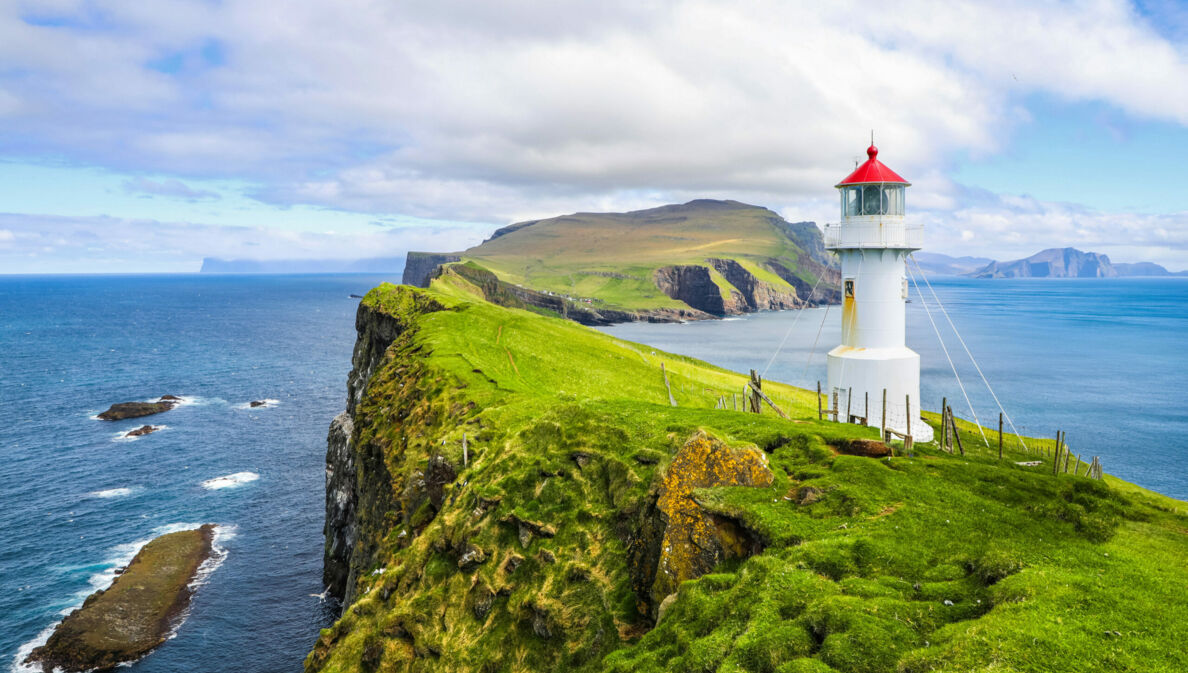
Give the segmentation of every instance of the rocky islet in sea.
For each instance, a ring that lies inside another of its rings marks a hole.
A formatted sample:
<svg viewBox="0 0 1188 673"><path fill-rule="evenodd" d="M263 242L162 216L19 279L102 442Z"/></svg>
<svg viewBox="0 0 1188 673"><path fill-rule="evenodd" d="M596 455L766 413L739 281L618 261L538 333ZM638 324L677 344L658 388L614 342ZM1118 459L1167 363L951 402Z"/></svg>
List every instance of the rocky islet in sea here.
<svg viewBox="0 0 1188 673"><path fill-rule="evenodd" d="M171 395L164 395L154 402L128 402L112 404L107 410L97 415L100 420L115 421L151 415L171 410L181 402L182 398Z"/></svg>
<svg viewBox="0 0 1188 673"><path fill-rule="evenodd" d="M62 670L68 673L91 670L109 670L123 663L136 660L167 640L179 617L187 607L193 592L191 585L203 563L214 553L215 525L206 524L194 529L174 532L159 536L145 545L118 575L112 585L89 596L82 606L64 618L44 645L33 650L24 664L41 664L43 670Z"/></svg>

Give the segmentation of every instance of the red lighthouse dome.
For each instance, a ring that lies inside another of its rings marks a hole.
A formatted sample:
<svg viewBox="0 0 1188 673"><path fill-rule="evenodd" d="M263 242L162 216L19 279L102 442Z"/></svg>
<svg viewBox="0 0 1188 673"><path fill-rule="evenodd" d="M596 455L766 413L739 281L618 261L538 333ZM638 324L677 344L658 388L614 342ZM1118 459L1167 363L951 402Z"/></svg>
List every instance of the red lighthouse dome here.
<svg viewBox="0 0 1188 673"><path fill-rule="evenodd" d="M857 168L848 176L834 187L841 187L849 185L881 183L890 183L908 186L911 184L877 159L878 150L872 143L867 150L868 160Z"/></svg>

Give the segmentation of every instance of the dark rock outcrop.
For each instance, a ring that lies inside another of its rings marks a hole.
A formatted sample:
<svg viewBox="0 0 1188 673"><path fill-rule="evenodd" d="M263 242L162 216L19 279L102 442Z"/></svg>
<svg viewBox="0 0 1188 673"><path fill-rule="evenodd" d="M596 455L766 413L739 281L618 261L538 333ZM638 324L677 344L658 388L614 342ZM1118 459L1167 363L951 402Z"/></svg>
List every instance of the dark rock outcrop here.
<svg viewBox="0 0 1188 673"><path fill-rule="evenodd" d="M761 281L736 260L711 258L705 260L739 291L739 296L744 304L743 311L778 310L797 308L806 305L806 301L795 293L786 292ZM807 289L803 294L808 295Z"/></svg>
<svg viewBox="0 0 1188 673"><path fill-rule="evenodd" d="M453 254L418 252L408 252L402 277L403 284L419 287L428 287L430 281L442 265L460 261L460 256Z"/></svg>
<svg viewBox="0 0 1188 673"><path fill-rule="evenodd" d="M655 272L654 277L657 287L671 298L685 303L695 309L714 316L726 315L726 301L723 297L719 288L713 281L708 268L700 265L674 265L660 268Z"/></svg>
<svg viewBox="0 0 1188 673"><path fill-rule="evenodd" d="M250 402L249 403L249 407L254 408L263 407L267 405L267 401L255 400Z"/></svg>
<svg viewBox="0 0 1188 673"><path fill-rule="evenodd" d="M891 448L882 442L877 440L861 439L853 439L842 442L837 447L838 452L847 455L859 456L875 458L879 458L892 455Z"/></svg>
<svg viewBox="0 0 1188 673"><path fill-rule="evenodd" d="M123 663L133 661L165 642L189 602L192 592L190 585L202 563L211 555L213 548L214 525L206 524L197 529L163 535L146 544L108 589L99 591L88 597L82 606L71 613L58 625L44 646L34 649L24 663L40 663L45 670L59 669L71 673L90 670L110 670Z"/></svg>
<svg viewBox="0 0 1188 673"><path fill-rule="evenodd" d="M125 434L125 437L138 437L153 433L159 429L157 426L145 425L130 431Z"/></svg>
<svg viewBox="0 0 1188 673"><path fill-rule="evenodd" d="M98 414L98 419L112 421L147 416L168 411L175 407L179 398L172 396L165 396L156 402L133 402L117 403L110 406L108 410Z"/></svg>
<svg viewBox="0 0 1188 673"><path fill-rule="evenodd" d="M658 479L654 489L655 500L641 512L640 524L628 539L628 561L633 573L632 582L637 595L644 601L653 618L664 599L675 591L681 582L701 576L724 560L748 557L763 550L763 542L738 521L719 512L710 511L695 499L695 490L702 488L724 486L769 486L774 480L763 451L751 448L733 449L703 433L697 433L684 444Z"/></svg>

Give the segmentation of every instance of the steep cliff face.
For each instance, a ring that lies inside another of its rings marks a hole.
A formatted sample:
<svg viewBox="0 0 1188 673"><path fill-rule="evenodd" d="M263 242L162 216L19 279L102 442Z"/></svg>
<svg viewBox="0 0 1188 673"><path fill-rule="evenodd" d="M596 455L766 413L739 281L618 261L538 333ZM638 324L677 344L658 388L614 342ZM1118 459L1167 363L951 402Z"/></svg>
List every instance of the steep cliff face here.
<svg viewBox="0 0 1188 673"><path fill-rule="evenodd" d="M356 315L357 338L347 382L347 409L333 420L328 434L326 464L324 583L334 595L348 605L353 599L359 571L374 559L384 520L392 507L394 486L383 453L385 446L365 434L360 442L356 429L359 407L370 383L383 362L390 347L409 329L409 317L442 310L441 305L424 295L408 293L399 296L394 307L366 301L361 302Z"/></svg>
<svg viewBox="0 0 1188 673"><path fill-rule="evenodd" d="M790 292L760 280L736 260L711 258L706 261L726 279L739 292L744 305L741 311L779 310L803 307L808 304L807 290L804 297L799 297L796 291Z"/></svg>
<svg viewBox="0 0 1188 673"><path fill-rule="evenodd" d="M402 280L403 284L424 288L428 286L431 279L440 266L462 260L458 255L441 253L409 252L406 258Z"/></svg>
<svg viewBox="0 0 1188 673"><path fill-rule="evenodd" d="M659 268L654 276L657 287L671 298L684 302L695 309L714 316L726 315L726 302L719 288L714 282L707 267L698 265L675 265ZM738 304L737 300L731 303Z"/></svg>

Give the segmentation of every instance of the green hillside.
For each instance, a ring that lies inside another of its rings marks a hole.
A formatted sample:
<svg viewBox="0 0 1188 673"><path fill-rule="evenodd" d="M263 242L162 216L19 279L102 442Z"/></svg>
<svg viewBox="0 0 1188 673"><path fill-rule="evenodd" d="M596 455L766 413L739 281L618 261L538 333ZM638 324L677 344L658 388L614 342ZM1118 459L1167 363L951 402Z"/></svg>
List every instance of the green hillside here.
<svg viewBox="0 0 1188 673"><path fill-rule="evenodd" d="M878 453L877 430L817 420L815 393L768 381L763 390L793 418L716 409L719 399L742 391L744 376L688 358L623 341L567 321L490 304L467 278L448 269L426 290L383 284L361 302L353 380L365 387L349 414L349 455L328 468L356 470L346 527L358 536L349 554L352 580L342 618L322 634L306 662L307 671L836 671L862 673L932 671L1188 671L1188 520L1186 505L1107 476L1102 481L1052 472L1051 463L1008 438L1005 460L981 445L974 426L962 427L966 456L951 456L932 444L916 445L913 455L876 458L853 454ZM662 364L677 406L669 405ZM1016 465L1022 460L1044 460L1039 468Z"/></svg>
<svg viewBox="0 0 1188 673"><path fill-rule="evenodd" d="M565 297L600 308L634 311L689 310L714 315L836 301L836 280L831 257L824 251L820 230L812 223L788 223L768 209L730 201L698 200L683 204L625 213L583 213L514 224L499 230L481 245L440 259L470 261L495 273L499 279L512 285ZM421 286L428 273L415 261L420 253L412 253L404 282ZM826 280L810 298L810 291L823 273Z"/></svg>

